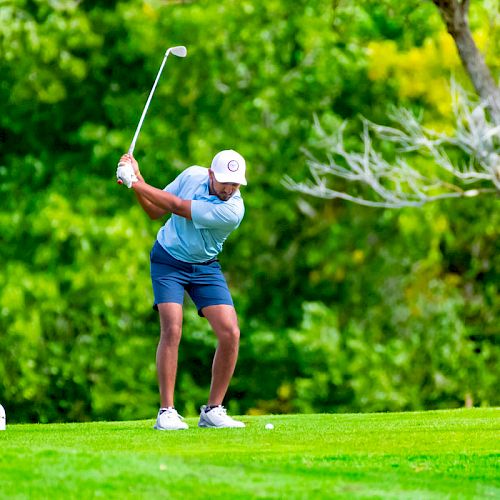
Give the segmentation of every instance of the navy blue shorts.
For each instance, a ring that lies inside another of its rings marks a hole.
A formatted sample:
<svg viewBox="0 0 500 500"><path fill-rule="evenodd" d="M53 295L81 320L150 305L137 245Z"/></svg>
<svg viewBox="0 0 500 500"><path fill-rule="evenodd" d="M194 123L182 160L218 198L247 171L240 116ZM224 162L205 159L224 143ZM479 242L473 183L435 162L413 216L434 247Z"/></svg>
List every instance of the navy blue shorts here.
<svg viewBox="0 0 500 500"><path fill-rule="evenodd" d="M154 295L154 309L158 309L157 305L161 303L177 303L182 305L184 300L184 292L187 292L197 307L199 316L203 316L202 309L207 306L224 304L233 306L232 298L218 260L214 260L204 264L196 264L179 261L173 257L156 241L150 253L150 262L151 276Z"/></svg>

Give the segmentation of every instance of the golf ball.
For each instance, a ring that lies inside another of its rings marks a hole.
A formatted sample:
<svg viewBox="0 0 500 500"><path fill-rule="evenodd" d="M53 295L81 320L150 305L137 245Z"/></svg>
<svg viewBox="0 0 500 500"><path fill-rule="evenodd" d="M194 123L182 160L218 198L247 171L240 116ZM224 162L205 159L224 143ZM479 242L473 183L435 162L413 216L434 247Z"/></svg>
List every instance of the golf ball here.
<svg viewBox="0 0 500 500"><path fill-rule="evenodd" d="M270 423L268 423L265 425L265 429L271 430L274 429L274 425Z"/></svg>

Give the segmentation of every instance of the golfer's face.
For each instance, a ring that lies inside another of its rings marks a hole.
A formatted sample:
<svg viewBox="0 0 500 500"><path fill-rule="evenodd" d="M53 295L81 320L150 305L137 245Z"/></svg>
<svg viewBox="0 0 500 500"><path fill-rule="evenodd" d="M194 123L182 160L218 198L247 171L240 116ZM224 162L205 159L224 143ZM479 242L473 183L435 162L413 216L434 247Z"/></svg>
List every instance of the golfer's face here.
<svg viewBox="0 0 500 500"><path fill-rule="evenodd" d="M217 182L212 172L210 172L211 188L211 193L217 196L220 200L226 201L231 198L236 191L237 191L241 184L229 183L221 183Z"/></svg>

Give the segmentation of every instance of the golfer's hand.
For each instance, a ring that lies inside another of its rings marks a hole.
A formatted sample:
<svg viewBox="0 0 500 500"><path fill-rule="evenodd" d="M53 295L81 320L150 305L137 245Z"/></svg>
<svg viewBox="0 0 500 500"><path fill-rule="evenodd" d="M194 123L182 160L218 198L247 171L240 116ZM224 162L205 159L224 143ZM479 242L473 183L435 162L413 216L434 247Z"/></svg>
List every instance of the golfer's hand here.
<svg viewBox="0 0 500 500"><path fill-rule="evenodd" d="M129 163L130 163L133 169L136 176L140 181L144 180L140 172L139 166L138 163L132 154L127 153L121 156L120 163L124 162Z"/></svg>
<svg viewBox="0 0 500 500"><path fill-rule="evenodd" d="M123 161L121 160L118 166L116 174L117 178L117 182L125 184L129 188L131 188L133 183L138 181L138 179L130 162L131 161Z"/></svg>

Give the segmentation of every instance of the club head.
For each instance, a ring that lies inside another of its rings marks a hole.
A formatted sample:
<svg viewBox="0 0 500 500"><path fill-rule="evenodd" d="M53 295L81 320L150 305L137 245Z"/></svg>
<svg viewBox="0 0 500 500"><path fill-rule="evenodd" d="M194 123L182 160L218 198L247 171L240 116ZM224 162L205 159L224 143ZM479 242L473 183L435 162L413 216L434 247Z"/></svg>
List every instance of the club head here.
<svg viewBox="0 0 500 500"><path fill-rule="evenodd" d="M187 54L187 50L185 46L176 46L168 49L167 53L171 53L178 57L185 57Z"/></svg>

